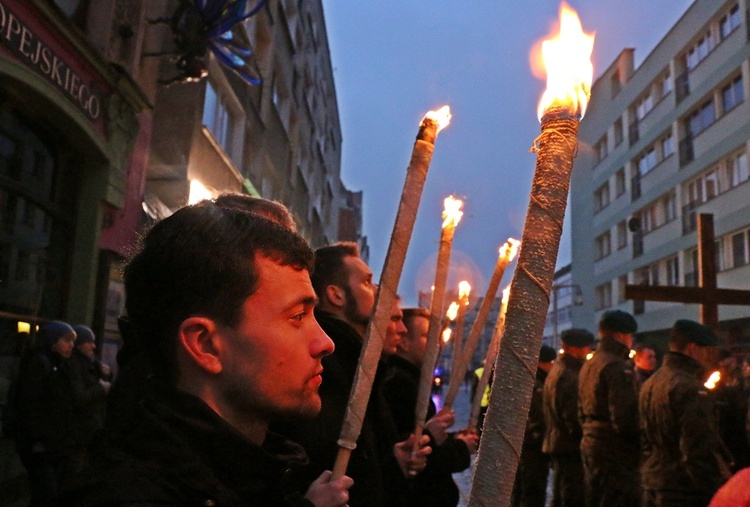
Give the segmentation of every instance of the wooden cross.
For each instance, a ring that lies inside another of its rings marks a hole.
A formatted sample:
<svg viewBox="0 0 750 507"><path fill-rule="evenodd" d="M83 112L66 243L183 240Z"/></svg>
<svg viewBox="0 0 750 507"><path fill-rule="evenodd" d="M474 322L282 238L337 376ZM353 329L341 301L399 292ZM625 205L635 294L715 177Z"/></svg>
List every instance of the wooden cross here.
<svg viewBox="0 0 750 507"><path fill-rule="evenodd" d="M717 277L716 254L713 220L713 214L698 214L698 243L699 287L625 285L625 298L635 300L692 303L700 303L700 322L717 331L719 326L718 309L718 304L731 305L750 305L750 290L722 289L717 288Z"/></svg>

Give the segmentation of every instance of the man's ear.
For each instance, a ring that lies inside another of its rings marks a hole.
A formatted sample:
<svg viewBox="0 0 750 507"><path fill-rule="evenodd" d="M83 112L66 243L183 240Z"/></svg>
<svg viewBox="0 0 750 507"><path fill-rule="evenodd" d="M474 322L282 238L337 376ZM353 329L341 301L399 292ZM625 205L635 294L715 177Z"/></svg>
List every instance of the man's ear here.
<svg viewBox="0 0 750 507"><path fill-rule="evenodd" d="M212 374L219 374L222 370L222 366L220 357L221 345L219 333L217 331L217 324L211 319L200 317L190 317L182 322L179 328L179 344L185 354L192 360L194 364L207 373Z"/></svg>
<svg viewBox="0 0 750 507"><path fill-rule="evenodd" d="M331 305L338 307L343 307L346 302L346 296L345 292L342 287L335 285L327 285L325 291L326 297Z"/></svg>

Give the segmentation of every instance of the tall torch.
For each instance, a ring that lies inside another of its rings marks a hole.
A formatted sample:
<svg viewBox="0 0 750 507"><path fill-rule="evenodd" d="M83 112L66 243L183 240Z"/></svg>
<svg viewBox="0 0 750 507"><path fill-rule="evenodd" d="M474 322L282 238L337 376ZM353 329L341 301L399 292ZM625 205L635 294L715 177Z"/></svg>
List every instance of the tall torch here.
<svg viewBox="0 0 750 507"><path fill-rule="evenodd" d="M453 238L455 229L463 214L461 210L463 202L450 196L444 200L443 219L434 286L430 308L430 317L426 349L420 376L420 380L415 411L415 449L419 445L428 410L435 366L440 348L440 342L444 301Z"/></svg>
<svg viewBox="0 0 750 507"><path fill-rule="evenodd" d="M509 505L530 403L539 351L541 344L552 282L562 229L573 161L577 146L577 129L587 101L593 74L590 58L594 37L584 34L576 13L563 3L560 14L560 33L557 39L544 41L542 49L547 75L547 88L540 104L541 134L535 143L537 159L518 263L511 285L511 296L508 306L505 331L496 361L496 373L484 426L469 503L470 507Z"/></svg>
<svg viewBox="0 0 750 507"><path fill-rule="evenodd" d="M395 298L404 262L414 225L436 138L441 129L448 125L451 117L449 107L445 106L439 110L428 112L421 122L417 138L415 142L388 250L382 272L371 318L365 335L362 349L338 443L339 449L333 469L333 478L340 478L345 474L351 452L355 447L360 433L391 313L395 302Z"/></svg>
<svg viewBox="0 0 750 507"><path fill-rule="evenodd" d="M462 359L464 351L463 339L464 325L466 312L469 304L469 298L471 291L471 286L468 281L461 281L459 284L459 304L458 315L456 321L455 334L453 338L453 350L451 370L449 378L449 386L444 401L444 408L451 409L458 393L459 388L464 379L465 369Z"/></svg>

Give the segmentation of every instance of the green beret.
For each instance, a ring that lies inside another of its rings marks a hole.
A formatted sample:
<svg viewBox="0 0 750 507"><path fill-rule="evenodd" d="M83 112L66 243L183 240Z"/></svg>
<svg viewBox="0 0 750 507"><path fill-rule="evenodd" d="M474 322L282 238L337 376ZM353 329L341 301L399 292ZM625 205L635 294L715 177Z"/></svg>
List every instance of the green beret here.
<svg viewBox="0 0 750 507"><path fill-rule="evenodd" d="M710 328L695 321L687 319L680 319L675 322L672 329L691 342L701 346L713 346L718 344L718 340L713 332Z"/></svg>
<svg viewBox="0 0 750 507"><path fill-rule="evenodd" d="M627 312L620 310L611 310L604 312L599 322L599 327L614 332L634 334L637 330L637 323L634 317Z"/></svg>
<svg viewBox="0 0 750 507"><path fill-rule="evenodd" d="M546 363L554 361L557 357L557 353L554 348L547 345L542 345L539 356L539 362Z"/></svg>
<svg viewBox="0 0 750 507"><path fill-rule="evenodd" d="M583 347L590 346L595 342L595 338L593 334L587 330L583 329L574 328L572 329L568 329L562 332L561 339L564 344L575 347Z"/></svg>

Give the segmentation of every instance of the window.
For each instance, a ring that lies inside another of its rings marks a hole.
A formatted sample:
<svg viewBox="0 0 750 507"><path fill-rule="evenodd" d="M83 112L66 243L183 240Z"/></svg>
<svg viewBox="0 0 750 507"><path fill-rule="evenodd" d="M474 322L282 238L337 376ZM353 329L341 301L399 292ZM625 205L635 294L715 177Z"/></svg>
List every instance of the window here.
<svg viewBox="0 0 750 507"><path fill-rule="evenodd" d="M626 191L626 179L625 172L624 168L620 168L615 175L615 189L616 197L623 195Z"/></svg>
<svg viewBox="0 0 750 507"><path fill-rule="evenodd" d="M216 140L226 153L231 153L232 125L232 119L228 109L213 85L208 81L206 87L203 115L203 123L211 132Z"/></svg>
<svg viewBox="0 0 750 507"><path fill-rule="evenodd" d="M617 224L617 246L618 250L626 247L628 243L628 231L627 222L624 220Z"/></svg>
<svg viewBox="0 0 750 507"><path fill-rule="evenodd" d="M607 137L606 135L597 142L596 147L597 154L598 158L598 161L601 161L607 157L608 153Z"/></svg>
<svg viewBox="0 0 750 507"><path fill-rule="evenodd" d="M675 150L673 137L671 133L662 139L661 143L662 155L662 160L672 155Z"/></svg>
<svg viewBox="0 0 750 507"><path fill-rule="evenodd" d="M712 100L706 102L688 118L688 128L692 136L696 136L711 125L716 118L714 104Z"/></svg>
<svg viewBox="0 0 750 507"><path fill-rule="evenodd" d="M596 310L602 310L611 307L611 282L607 282L607 283L597 286L595 291L596 293Z"/></svg>
<svg viewBox="0 0 750 507"><path fill-rule="evenodd" d="M739 75L729 84L722 88L722 101L723 111L726 113L744 101L744 96L742 75Z"/></svg>
<svg viewBox="0 0 750 507"><path fill-rule="evenodd" d="M645 234L650 232L662 226L676 218L676 192L671 190L636 214L641 220L641 231Z"/></svg>
<svg viewBox="0 0 750 507"><path fill-rule="evenodd" d="M638 163L639 174L642 176L646 175L649 172L657 165L657 159L655 150L652 147L648 152L639 159L637 165Z"/></svg>
<svg viewBox="0 0 750 507"><path fill-rule="evenodd" d="M625 294L625 288L628 283L628 275L621 275L618 279L618 304L622 303L626 301Z"/></svg>
<svg viewBox="0 0 750 507"><path fill-rule="evenodd" d="M623 122L621 117L615 121L614 126L614 137L615 147L619 146L622 142L624 137L623 126Z"/></svg>
<svg viewBox="0 0 750 507"><path fill-rule="evenodd" d="M713 41L710 30L697 41L695 45L688 50L686 57L686 67L690 70L694 69L703 59L705 59L713 48Z"/></svg>
<svg viewBox="0 0 750 507"><path fill-rule="evenodd" d="M750 176L748 169L748 159L747 154L745 151L733 156L728 159L728 170L731 171L731 185L735 186L748 180Z"/></svg>
<svg viewBox="0 0 750 507"><path fill-rule="evenodd" d="M723 16L720 20L720 24L721 36L722 40L726 38L736 29L740 26L740 19L739 6L735 4L731 9L727 15Z"/></svg>
<svg viewBox="0 0 750 507"><path fill-rule="evenodd" d="M665 96L672 92L673 88L673 84L669 70L668 70L661 83L662 96Z"/></svg>
<svg viewBox="0 0 750 507"><path fill-rule="evenodd" d="M642 120L654 107L654 102L653 97L650 92L648 95L642 98L637 102L636 109L636 115L638 120Z"/></svg>
<svg viewBox="0 0 750 507"><path fill-rule="evenodd" d="M746 231L731 235L732 252L732 267L739 267L748 264L747 245L746 241L747 235Z"/></svg>
<svg viewBox="0 0 750 507"><path fill-rule="evenodd" d="M595 240L596 252L596 256L595 260L599 260L610 255L611 251L611 236L610 231L606 231L606 232L598 236Z"/></svg>
<svg viewBox="0 0 750 507"><path fill-rule="evenodd" d="M595 213L596 213L607 207L610 203L609 182L606 182L594 192L594 209Z"/></svg>
<svg viewBox="0 0 750 507"><path fill-rule="evenodd" d="M670 286L674 286L679 285L680 278L679 275L679 260L677 256L673 256L675 257L668 258L665 263L666 271L666 284Z"/></svg>

